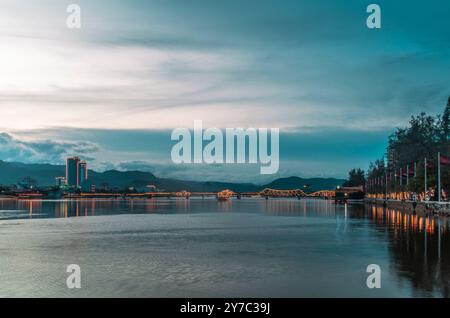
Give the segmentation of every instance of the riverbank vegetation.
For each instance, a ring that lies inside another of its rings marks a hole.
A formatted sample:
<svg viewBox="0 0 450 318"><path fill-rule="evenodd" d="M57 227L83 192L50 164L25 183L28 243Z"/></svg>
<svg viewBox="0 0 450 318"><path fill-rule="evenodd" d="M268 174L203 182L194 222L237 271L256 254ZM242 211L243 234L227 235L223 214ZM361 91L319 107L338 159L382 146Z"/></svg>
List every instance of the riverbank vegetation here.
<svg viewBox="0 0 450 318"><path fill-rule="evenodd" d="M450 156L450 96L442 114L435 116L428 115L424 112L418 115L413 115L406 127L399 128L392 134L388 138L387 152L380 158L370 163L365 178L361 179L361 169L352 169L349 173L349 178L345 185L365 185L368 192L375 193L408 191L417 193L424 192L425 188L430 189L437 189L438 152L441 156L441 188L445 191L450 188L450 165L448 161Z"/></svg>

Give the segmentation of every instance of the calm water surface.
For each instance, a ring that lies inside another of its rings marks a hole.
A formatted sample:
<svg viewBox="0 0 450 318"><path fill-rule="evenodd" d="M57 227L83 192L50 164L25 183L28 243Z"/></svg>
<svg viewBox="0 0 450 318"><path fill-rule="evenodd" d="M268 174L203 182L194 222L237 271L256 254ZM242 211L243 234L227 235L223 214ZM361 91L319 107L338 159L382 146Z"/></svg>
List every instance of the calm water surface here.
<svg viewBox="0 0 450 318"><path fill-rule="evenodd" d="M197 199L193 199L45 201L0 200L0 297L316 297L448 297L450 293L450 219L413 215L403 211L359 205L335 205L332 201L307 199L299 200L280 200L246 199L221 202L211 199ZM79 264L82 271L82 289L70 290L66 287L66 267L70 264ZM371 290L366 287L366 266L377 263L382 269L382 289Z"/></svg>

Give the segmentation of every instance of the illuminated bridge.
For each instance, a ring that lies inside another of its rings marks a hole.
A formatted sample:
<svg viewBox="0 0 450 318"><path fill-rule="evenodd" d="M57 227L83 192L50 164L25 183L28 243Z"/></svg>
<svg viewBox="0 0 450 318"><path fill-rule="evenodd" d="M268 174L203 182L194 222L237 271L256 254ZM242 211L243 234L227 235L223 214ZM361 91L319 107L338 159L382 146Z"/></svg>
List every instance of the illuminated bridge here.
<svg viewBox="0 0 450 318"><path fill-rule="evenodd" d="M260 197L261 196L268 197L302 197L306 196L306 195L303 190L298 189L290 190L279 190L267 188L259 192Z"/></svg>
<svg viewBox="0 0 450 318"><path fill-rule="evenodd" d="M327 198L334 198L336 194L336 191L334 190L321 190L310 194L308 195L312 197Z"/></svg>
<svg viewBox="0 0 450 318"><path fill-rule="evenodd" d="M307 196L304 191L299 189L287 190L280 190L267 188L259 192L249 192L237 193L227 189L216 192L190 192L185 190L174 192L157 192L135 193L84 193L73 195L66 195L67 198L110 198L170 198L174 197L177 198L204 197L215 197L220 200L227 199L231 197L235 197L239 198L244 197L254 197L277 198L298 198Z"/></svg>

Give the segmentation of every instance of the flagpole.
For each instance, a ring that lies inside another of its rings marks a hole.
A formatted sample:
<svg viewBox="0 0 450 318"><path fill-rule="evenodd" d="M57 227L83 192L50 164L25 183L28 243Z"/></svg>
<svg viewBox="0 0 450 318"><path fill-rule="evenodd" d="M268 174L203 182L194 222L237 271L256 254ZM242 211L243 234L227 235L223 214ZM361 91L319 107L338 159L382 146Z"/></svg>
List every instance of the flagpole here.
<svg viewBox="0 0 450 318"><path fill-rule="evenodd" d="M407 165L406 170L407 170L406 173L406 185L410 184L409 183L409 165Z"/></svg>
<svg viewBox="0 0 450 318"><path fill-rule="evenodd" d="M417 174L417 162L414 162L414 178L416 178Z"/></svg>
<svg viewBox="0 0 450 318"><path fill-rule="evenodd" d="M400 168L400 186L402 186L402 168Z"/></svg>
<svg viewBox="0 0 450 318"><path fill-rule="evenodd" d="M425 188L424 198L425 198L427 191L427 160L425 156L424 163L424 190Z"/></svg>
<svg viewBox="0 0 450 318"><path fill-rule="evenodd" d="M387 195L388 191L387 187L388 183L387 178L387 172L386 170L385 177L385 200L387 200Z"/></svg>
<svg viewBox="0 0 450 318"><path fill-rule="evenodd" d="M440 152L438 152L438 202L442 201L441 200L441 173L440 169L441 171L440 162Z"/></svg>

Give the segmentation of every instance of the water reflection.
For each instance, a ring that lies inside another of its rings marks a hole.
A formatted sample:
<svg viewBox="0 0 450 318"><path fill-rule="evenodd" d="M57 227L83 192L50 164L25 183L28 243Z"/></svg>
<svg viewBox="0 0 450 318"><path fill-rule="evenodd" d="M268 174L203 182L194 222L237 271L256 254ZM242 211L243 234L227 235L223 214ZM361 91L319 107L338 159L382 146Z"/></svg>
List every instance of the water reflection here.
<svg viewBox="0 0 450 318"><path fill-rule="evenodd" d="M365 209L354 209L355 217L368 219L377 230L387 235L388 247L391 258L392 266L394 266L400 280L412 282L414 292L419 296L428 295L450 297L450 233L449 218L412 214L405 210L392 209L375 206L366 206Z"/></svg>
<svg viewBox="0 0 450 318"><path fill-rule="evenodd" d="M165 198L158 199L91 199L69 200L0 200L0 219L41 218L56 218L79 217L100 215L123 214L170 213L203 213L208 212L261 213L276 216L305 216L332 217L336 216L336 206L333 201L325 200L269 199L250 199L219 201L212 198L203 199Z"/></svg>
<svg viewBox="0 0 450 318"><path fill-rule="evenodd" d="M268 216L322 218L333 219L336 224L334 238L338 240L355 239L355 233L369 234L365 239L379 242L382 250L388 250L390 267L388 272L393 272L400 285L404 283L410 285L415 296L450 296L450 218L411 213L406 210L359 204L335 205L333 201L322 200L296 199L252 199L232 200L220 202L214 199L133 199L91 200L80 200L45 201L39 200L0 200L0 219L37 218L61 218L119 214L184 213L255 213ZM330 235L325 231L322 235Z"/></svg>

